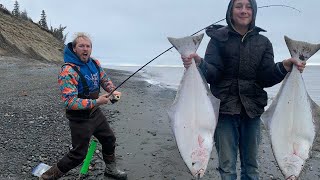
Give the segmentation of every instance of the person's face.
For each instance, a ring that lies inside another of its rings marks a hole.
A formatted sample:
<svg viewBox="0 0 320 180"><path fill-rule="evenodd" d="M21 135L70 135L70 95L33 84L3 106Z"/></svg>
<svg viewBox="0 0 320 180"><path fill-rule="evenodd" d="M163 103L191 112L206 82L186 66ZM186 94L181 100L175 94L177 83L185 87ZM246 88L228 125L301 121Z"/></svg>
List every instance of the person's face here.
<svg viewBox="0 0 320 180"><path fill-rule="evenodd" d="M91 54L92 50L92 45L90 40L86 38L78 38L76 45L73 49L73 50L76 54L81 60L81 61L86 62L87 62Z"/></svg>
<svg viewBox="0 0 320 180"><path fill-rule="evenodd" d="M252 20L252 8L250 3L249 0L234 0L234 2L232 10L232 19L235 27L238 28L248 28Z"/></svg>

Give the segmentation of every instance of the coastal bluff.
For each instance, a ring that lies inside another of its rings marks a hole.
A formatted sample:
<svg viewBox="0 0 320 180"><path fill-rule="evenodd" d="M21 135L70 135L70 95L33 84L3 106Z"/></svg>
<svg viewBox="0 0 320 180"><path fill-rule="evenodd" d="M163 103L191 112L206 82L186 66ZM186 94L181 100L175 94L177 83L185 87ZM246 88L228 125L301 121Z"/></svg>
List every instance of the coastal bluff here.
<svg viewBox="0 0 320 180"><path fill-rule="evenodd" d="M0 8L0 56L10 56L28 58L56 63L62 62L64 44L53 36L48 30L42 28L37 24L33 22L19 18L15 17L8 12L4 9Z"/></svg>

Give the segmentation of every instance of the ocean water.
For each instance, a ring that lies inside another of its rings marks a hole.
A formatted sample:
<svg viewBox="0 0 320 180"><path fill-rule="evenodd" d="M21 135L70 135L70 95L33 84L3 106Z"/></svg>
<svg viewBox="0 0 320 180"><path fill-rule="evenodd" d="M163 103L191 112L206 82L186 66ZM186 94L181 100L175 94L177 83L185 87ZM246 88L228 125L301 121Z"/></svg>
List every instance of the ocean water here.
<svg viewBox="0 0 320 180"><path fill-rule="evenodd" d="M303 80L304 80L307 91L312 99L319 105L320 105L320 66L318 65L307 65L307 66L302 74ZM264 89L268 92L268 96L271 101L276 95L279 90L281 83L278 84L272 87Z"/></svg>
<svg viewBox="0 0 320 180"><path fill-rule="evenodd" d="M173 66L146 66L137 73L137 74L141 75L144 79L146 81L151 84L159 86L164 88L168 88L172 89L177 90L184 72L185 67ZM112 65L114 66L104 66L111 69L114 69L127 71L133 73L139 69L141 67L137 66L116 66Z"/></svg>
<svg viewBox="0 0 320 180"><path fill-rule="evenodd" d="M147 66L138 73L144 78L144 80L151 84L160 86L160 87L173 89L177 90L184 72L184 67L172 66ZM316 65L307 65L307 66L302 74L305 84L307 90L312 99L318 104L320 105L320 66ZM269 101L271 102L276 95L282 83L280 83L272 87L264 89L268 92ZM133 73L141 67L135 66L109 66L109 68L128 71Z"/></svg>

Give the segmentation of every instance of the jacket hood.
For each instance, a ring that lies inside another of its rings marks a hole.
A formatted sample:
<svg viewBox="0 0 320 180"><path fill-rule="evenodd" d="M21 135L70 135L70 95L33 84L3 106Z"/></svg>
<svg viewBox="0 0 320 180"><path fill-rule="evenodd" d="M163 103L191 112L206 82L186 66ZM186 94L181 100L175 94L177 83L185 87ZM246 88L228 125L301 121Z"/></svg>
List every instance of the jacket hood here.
<svg viewBox="0 0 320 180"><path fill-rule="evenodd" d="M255 0L249 0L250 3L252 8L252 21L249 26L249 30L253 29L255 27L255 23L257 12L257 4ZM226 20L228 25L234 29L234 26L232 22L232 18L231 17L233 4L235 0L230 0L226 14Z"/></svg>
<svg viewBox="0 0 320 180"><path fill-rule="evenodd" d="M65 45L64 52L64 62L66 63L70 63L80 66L85 64L74 52L72 47L72 43L70 41L67 45L66 47ZM88 62L92 59L90 58L89 58Z"/></svg>

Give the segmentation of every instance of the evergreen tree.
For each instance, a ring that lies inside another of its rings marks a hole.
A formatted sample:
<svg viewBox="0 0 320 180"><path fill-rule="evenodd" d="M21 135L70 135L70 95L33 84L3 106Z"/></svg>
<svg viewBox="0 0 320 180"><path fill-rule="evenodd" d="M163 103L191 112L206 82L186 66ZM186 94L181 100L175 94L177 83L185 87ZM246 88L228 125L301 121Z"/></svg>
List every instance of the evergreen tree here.
<svg viewBox="0 0 320 180"><path fill-rule="evenodd" d="M14 10L13 8L12 14L17 17L20 17L19 4L17 0L16 0L14 6Z"/></svg>
<svg viewBox="0 0 320 180"><path fill-rule="evenodd" d="M64 43L66 39L66 35L63 35L63 31L65 30L66 26L63 26L60 24L59 28L53 28L51 25L51 29L50 31L52 32L53 36L57 38L59 40Z"/></svg>
<svg viewBox="0 0 320 180"><path fill-rule="evenodd" d="M25 9L22 13L21 11L20 17L25 20L30 20L30 18L29 18L26 10Z"/></svg>
<svg viewBox="0 0 320 180"><path fill-rule="evenodd" d="M40 22L39 20L39 24L42 28L47 29L48 29L46 18L46 15L44 10L42 10Z"/></svg>
<svg viewBox="0 0 320 180"><path fill-rule="evenodd" d="M5 13L6 14L12 15L11 14L11 12L7 10L5 6L1 4L0 3L0 7L1 11Z"/></svg>

